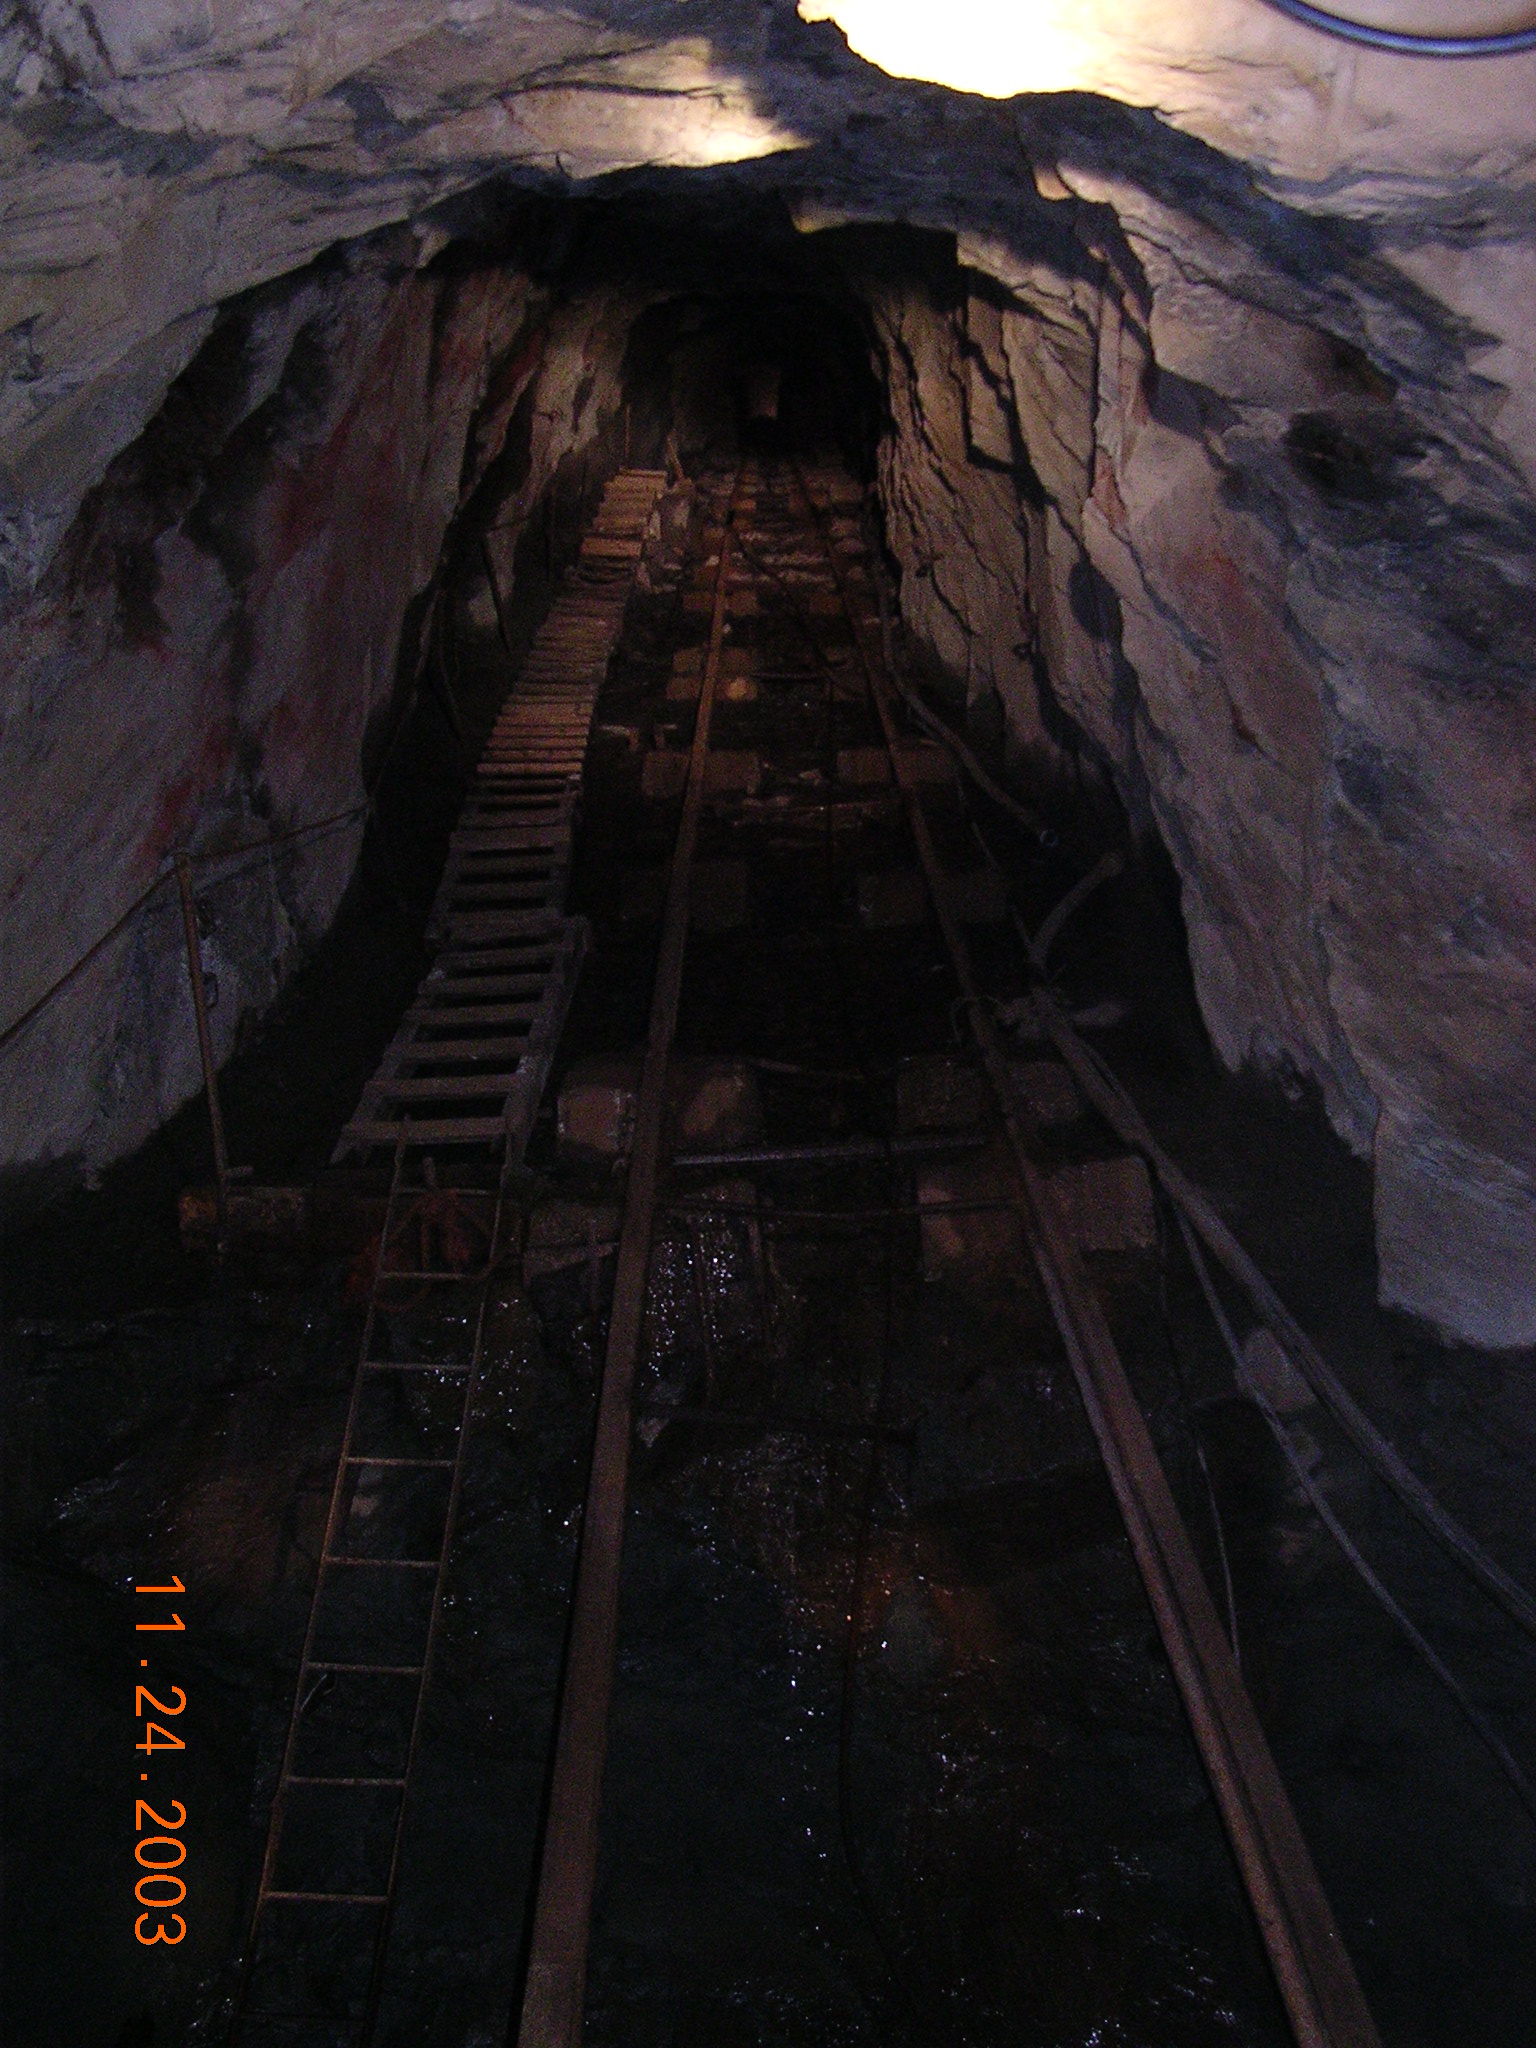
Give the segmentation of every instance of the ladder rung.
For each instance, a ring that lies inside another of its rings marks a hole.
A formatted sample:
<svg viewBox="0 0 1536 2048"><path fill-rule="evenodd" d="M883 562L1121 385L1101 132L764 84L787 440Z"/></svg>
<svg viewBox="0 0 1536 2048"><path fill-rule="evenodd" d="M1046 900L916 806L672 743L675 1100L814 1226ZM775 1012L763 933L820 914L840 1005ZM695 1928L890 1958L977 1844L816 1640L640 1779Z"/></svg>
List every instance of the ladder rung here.
<svg viewBox="0 0 1536 2048"><path fill-rule="evenodd" d="M366 1360L361 1362L361 1369L371 1371L436 1372L458 1375L470 1372L471 1368L468 1364L458 1364L430 1361L382 1361Z"/></svg>
<svg viewBox="0 0 1536 2048"><path fill-rule="evenodd" d="M404 1458L391 1458L349 1454L341 1460L346 1465L398 1469L453 1469L456 1461L452 1459Z"/></svg>
<svg viewBox="0 0 1536 2048"><path fill-rule="evenodd" d="M403 1788L408 1781L403 1777L319 1775L315 1774L290 1773L284 1781L286 1785L358 1787L384 1787Z"/></svg>
<svg viewBox="0 0 1536 2048"><path fill-rule="evenodd" d="M590 731L590 718L584 709L579 715L567 719L563 714L558 722L543 718L536 723L531 719L494 728L488 743L492 755L514 755L534 751L584 754Z"/></svg>
<svg viewBox="0 0 1536 2048"><path fill-rule="evenodd" d="M405 1559L377 1558L352 1554L323 1553L320 1562L322 1566L336 1566L362 1568L405 1570L438 1570L442 1563L441 1553L436 1559Z"/></svg>
<svg viewBox="0 0 1536 2048"><path fill-rule="evenodd" d="M273 1889L260 1893L260 1902L342 1903L360 1905L384 1905L388 1903L388 1894L353 1894L338 1892L313 1892Z"/></svg>
<svg viewBox="0 0 1536 2048"><path fill-rule="evenodd" d="M487 772L514 773L525 770L530 773L550 776L575 773L582 765L585 749L563 739L552 739L538 743L516 737L499 742L493 742L482 757L482 766Z"/></svg>
<svg viewBox="0 0 1536 2048"><path fill-rule="evenodd" d="M434 994L482 994L488 997L540 993L549 973L535 971L519 974L480 975L459 974L430 977L422 986ZM454 964L460 964L464 956L455 956Z"/></svg>
<svg viewBox="0 0 1536 2048"><path fill-rule="evenodd" d="M578 688L561 695L550 695L540 699L514 697L497 719L492 733L523 731L538 734L581 729L585 721L588 702L595 692Z"/></svg>
<svg viewBox="0 0 1536 2048"><path fill-rule="evenodd" d="M470 822L457 825L450 837L450 850L466 852L512 850L566 840L571 832L572 820L561 806L522 825L504 820L495 824Z"/></svg>
<svg viewBox="0 0 1536 2048"><path fill-rule="evenodd" d="M468 1101L509 1095L516 1079L514 1070L453 1077L390 1078L370 1085L371 1108L376 1115L379 1108L390 1102L451 1102L456 1099Z"/></svg>
<svg viewBox="0 0 1536 2048"><path fill-rule="evenodd" d="M523 1039L502 1037L494 1039L415 1039L401 1049L394 1065L402 1066L413 1063L438 1065L459 1061L519 1059ZM452 1022L451 1014L439 1021Z"/></svg>
<svg viewBox="0 0 1536 2048"><path fill-rule="evenodd" d="M423 1665L403 1666L319 1659L308 1659L303 1667L303 1672L316 1671L347 1675L420 1677L425 1669Z"/></svg>
<svg viewBox="0 0 1536 2048"><path fill-rule="evenodd" d="M429 992L462 980L473 981L493 970L516 978L531 993L542 988L560 955L560 941L553 938L524 938L512 933L503 938L493 934L485 944L448 945L437 954L435 965L419 986Z"/></svg>
<svg viewBox="0 0 1536 2048"><path fill-rule="evenodd" d="M467 907L461 910L451 910L447 913L444 937L446 943L463 945L477 939L494 940L507 935L506 927L528 917L549 915L557 909L555 904L521 903L501 906Z"/></svg>
<svg viewBox="0 0 1536 2048"><path fill-rule="evenodd" d="M403 1137L407 1145L423 1147L450 1144L490 1145L506 1136L506 1118L498 1116L420 1119L406 1119L385 1115L370 1115L351 1122L342 1134L343 1143L348 1147L359 1145L393 1145Z"/></svg>
<svg viewBox="0 0 1536 2048"><path fill-rule="evenodd" d="M514 834L517 844L500 842L509 835L487 835L484 842L457 846L450 852L449 869L458 876L528 867L570 857L571 837L563 826Z"/></svg>
<svg viewBox="0 0 1536 2048"><path fill-rule="evenodd" d="M407 1012L407 1022L415 1024L428 1023L439 1025L454 1023L479 1026L530 1020L536 1016L542 1005L538 1001L518 1004L501 1004L417 1005Z"/></svg>
<svg viewBox="0 0 1536 2048"><path fill-rule="evenodd" d="M383 1268L376 1274L380 1286L398 1282L448 1284L472 1286L483 1285L488 1275L482 1271L468 1271L463 1273L406 1269ZM362 1460L371 1463L390 1461Z"/></svg>
<svg viewBox="0 0 1536 2048"><path fill-rule="evenodd" d="M546 769L482 761L476 768L476 793L482 799L487 796L522 800L556 802L568 791L580 787L580 767Z"/></svg>
<svg viewBox="0 0 1536 2048"><path fill-rule="evenodd" d="M453 978L455 971L480 973L493 969L520 975L538 987L560 957L562 942L560 935L549 932L525 932L514 928L501 933L492 933L477 941L449 942L436 954L434 966L420 985L428 991Z"/></svg>
<svg viewBox="0 0 1536 2048"><path fill-rule="evenodd" d="M338 2025L346 2025L345 2021L338 2022L327 2015L314 2012L292 2012L260 2007L242 2007L241 2014L243 2024L270 2027L302 2027L308 2030L327 2026L333 2029Z"/></svg>
<svg viewBox="0 0 1536 2048"><path fill-rule="evenodd" d="M564 864L545 859L539 866L516 873L455 876L444 894L446 898L437 914L439 921L450 923L494 909L524 907L531 902L538 906L551 891L562 887L565 879Z"/></svg>
<svg viewBox="0 0 1536 2048"><path fill-rule="evenodd" d="M456 853L450 856L440 894L458 892L465 884L509 881L527 882L568 866L572 850L570 843L562 832L558 842L513 849L495 849L482 854Z"/></svg>

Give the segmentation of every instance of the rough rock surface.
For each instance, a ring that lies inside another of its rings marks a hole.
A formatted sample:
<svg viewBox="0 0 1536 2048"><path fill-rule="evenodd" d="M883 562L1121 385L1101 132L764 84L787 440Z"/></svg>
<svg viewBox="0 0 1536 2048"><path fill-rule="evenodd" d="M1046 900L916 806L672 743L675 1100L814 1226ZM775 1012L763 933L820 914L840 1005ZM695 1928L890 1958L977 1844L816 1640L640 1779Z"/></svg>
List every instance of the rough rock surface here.
<svg viewBox="0 0 1536 2048"><path fill-rule="evenodd" d="M1536 616L1536 517L1517 470L1477 417L1483 395L1459 368L1450 337L1341 275L1331 309L1318 304L1322 266L1243 277L1235 241L1121 186L1115 193L1124 242L1103 247L1097 277L973 239L945 302L925 288L870 286L899 431L884 447L884 491L908 620L961 674L997 687L1015 735L1041 753L1052 745L1027 657L1032 636L1053 698L1109 765L1132 810L1156 825L1177 866L1201 1005L1223 1057L1314 1073L1339 1131L1375 1161L1383 1296L1486 1344L1536 1338L1536 1153L1529 1122L1535 1061L1529 635Z"/></svg>
<svg viewBox="0 0 1536 2048"><path fill-rule="evenodd" d="M178 835L209 846L255 817L314 818L356 796L362 736L394 673L400 622L454 506L468 427L523 317L515 286L414 273L461 226L458 197L494 178L556 188L645 164L784 192L804 228L893 221L957 238L947 282L846 259L869 310L897 428L881 471L907 617L1040 761L1086 750L1166 843L1181 877L1201 1003L1224 1057L1288 1062L1317 1076L1339 1130L1376 1159L1383 1294L1483 1343L1536 1340L1536 1078L1529 647L1536 602L1536 363L1530 339L1535 58L1431 69L1326 43L1252 0L1082 0L1015 15L978 0L936 10L805 0L805 15L834 13L887 76L781 0L586 0L580 10L528 0L277 0L239 10L183 0L51 0L0 14L6 382L0 397L0 565L10 592L1 799L11 820L1 911L13 1013L96 933ZM189 1038L131 1073L124 960L110 953L3 1063L7 1157L108 1156L160 1115L189 1082ZM249 330L214 404L219 448L265 416L295 447L249 487L233 549L184 473L152 474L180 400L210 377L238 309ZM306 855L246 960L271 959L330 914L351 841ZM416 231L385 271L323 254L402 221ZM569 343L550 350L550 418L568 421L585 387ZM325 514L346 495L370 517L393 506L376 560ZM271 970L245 964L222 1020L271 994ZM321 687L314 667L341 595L350 620ZM143 1004L174 951L165 934L135 970ZM304 388L305 347L327 364L319 397Z"/></svg>
<svg viewBox="0 0 1536 2048"><path fill-rule="evenodd" d="M33 597L0 626L6 705L0 744L0 802L9 821L1 870L12 1015L66 970L184 847L194 857L216 1057L227 1057L244 1014L268 1006L304 950L328 927L356 861L363 823L365 761L382 753L423 637L421 606L451 517L501 448L518 400L532 395L523 497L534 500L565 453L594 430L608 388L583 372L597 308L562 307L552 374L545 375L549 310L524 278L502 268L420 276L406 247L374 246L252 295L229 311L140 441L113 463ZM0 1155L18 1166L72 1160L88 1174L139 1142L200 1084L177 892L167 885L4 1052Z"/></svg>

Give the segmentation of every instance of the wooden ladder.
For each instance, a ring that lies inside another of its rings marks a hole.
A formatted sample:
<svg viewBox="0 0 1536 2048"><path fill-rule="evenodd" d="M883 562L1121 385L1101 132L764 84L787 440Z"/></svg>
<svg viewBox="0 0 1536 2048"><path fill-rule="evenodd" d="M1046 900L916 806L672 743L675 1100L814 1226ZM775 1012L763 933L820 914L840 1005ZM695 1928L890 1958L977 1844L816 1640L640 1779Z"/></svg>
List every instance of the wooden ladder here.
<svg viewBox="0 0 1536 2048"><path fill-rule="evenodd" d="M507 1161L521 1159L585 955L586 923L563 916L584 761L596 704L619 633L649 522L666 480L663 472L630 470L611 479L571 576L549 609L497 719L457 823L426 933L434 961L336 1146L334 1162L410 1137L411 1143L505 1145Z"/></svg>
<svg viewBox="0 0 1536 2048"><path fill-rule="evenodd" d="M664 474L626 471L611 481L573 577L555 601L503 710L459 821L428 935L435 957L336 1149L336 1159L389 1146L394 1169L371 1274L359 1359L341 1447L228 2040L303 2048L368 2048L377 2028L406 1818L454 1534L493 1281L510 1250L506 1180L525 1149L587 946L587 924L563 910L586 739Z"/></svg>

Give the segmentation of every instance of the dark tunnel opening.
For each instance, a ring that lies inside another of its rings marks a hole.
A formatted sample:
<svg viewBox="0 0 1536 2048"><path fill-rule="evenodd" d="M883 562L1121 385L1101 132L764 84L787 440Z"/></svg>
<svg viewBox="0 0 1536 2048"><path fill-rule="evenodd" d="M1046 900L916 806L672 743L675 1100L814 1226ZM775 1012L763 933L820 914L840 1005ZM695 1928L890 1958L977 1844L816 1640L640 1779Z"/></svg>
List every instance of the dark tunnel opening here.
<svg viewBox="0 0 1536 2048"><path fill-rule="evenodd" d="M737 290L705 296L679 296L647 309L634 324L625 353L624 399L632 414L632 458L655 465L665 461L669 440L686 467L701 459L717 466L749 450L789 461L836 453L860 483L873 480L875 451L886 409L870 364L870 335L854 301L812 293L769 295Z"/></svg>

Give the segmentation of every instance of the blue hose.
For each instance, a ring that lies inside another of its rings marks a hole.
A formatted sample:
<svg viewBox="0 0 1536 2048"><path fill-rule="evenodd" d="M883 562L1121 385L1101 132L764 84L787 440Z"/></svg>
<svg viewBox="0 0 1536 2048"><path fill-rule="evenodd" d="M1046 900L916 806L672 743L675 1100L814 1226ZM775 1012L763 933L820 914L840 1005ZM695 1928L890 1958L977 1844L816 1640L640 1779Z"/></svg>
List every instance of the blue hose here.
<svg viewBox="0 0 1536 2048"><path fill-rule="evenodd" d="M1289 17L1317 31L1361 45L1407 55L1438 58L1464 58L1507 55L1536 50L1536 25L1504 32L1466 36L1439 36L1388 30L1353 21L1311 4L1309 0L1266 0L1268 4Z"/></svg>

